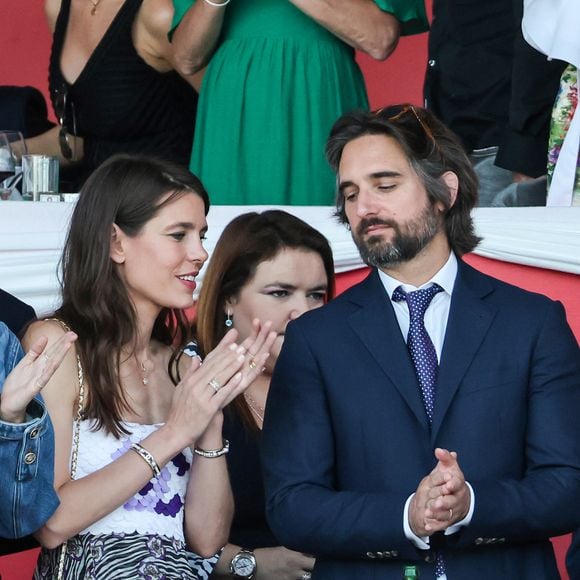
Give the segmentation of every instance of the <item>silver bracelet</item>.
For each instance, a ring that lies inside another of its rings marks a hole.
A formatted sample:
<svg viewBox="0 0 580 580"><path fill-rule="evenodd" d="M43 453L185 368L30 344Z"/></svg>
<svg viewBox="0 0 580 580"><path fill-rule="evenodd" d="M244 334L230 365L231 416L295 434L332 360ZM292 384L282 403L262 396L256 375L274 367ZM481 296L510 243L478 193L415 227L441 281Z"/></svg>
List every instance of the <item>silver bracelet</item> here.
<svg viewBox="0 0 580 580"><path fill-rule="evenodd" d="M215 458L223 456L229 452L229 442L227 439L223 439L223 446L221 449L213 450L206 450L196 447L193 448L194 453L202 457L207 458Z"/></svg>
<svg viewBox="0 0 580 580"><path fill-rule="evenodd" d="M161 471L157 462L151 453L141 445L137 443L131 443L130 449L134 451L148 464L152 471L155 477L159 476Z"/></svg>
<svg viewBox="0 0 580 580"><path fill-rule="evenodd" d="M217 7L222 7L227 5L232 0L226 0L220 3L215 2L211 0L204 0L206 3L212 6Z"/></svg>

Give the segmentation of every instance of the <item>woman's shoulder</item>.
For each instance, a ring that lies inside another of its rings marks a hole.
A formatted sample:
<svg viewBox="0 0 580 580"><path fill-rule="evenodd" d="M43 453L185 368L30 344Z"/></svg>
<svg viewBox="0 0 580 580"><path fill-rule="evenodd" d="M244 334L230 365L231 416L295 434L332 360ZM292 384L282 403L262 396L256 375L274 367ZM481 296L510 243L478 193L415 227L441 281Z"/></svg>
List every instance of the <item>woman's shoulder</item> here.
<svg viewBox="0 0 580 580"><path fill-rule="evenodd" d="M49 344L57 340L69 330L65 323L56 319L44 319L33 322L29 325L23 337L22 342L24 349L27 350L33 342L42 336L47 337Z"/></svg>

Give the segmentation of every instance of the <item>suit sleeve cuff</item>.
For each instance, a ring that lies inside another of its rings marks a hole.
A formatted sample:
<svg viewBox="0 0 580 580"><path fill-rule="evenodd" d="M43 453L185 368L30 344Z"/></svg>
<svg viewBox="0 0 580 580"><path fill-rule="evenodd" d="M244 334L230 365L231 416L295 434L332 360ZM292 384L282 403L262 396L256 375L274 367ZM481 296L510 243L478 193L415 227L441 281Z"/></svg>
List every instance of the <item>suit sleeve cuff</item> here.
<svg viewBox="0 0 580 580"><path fill-rule="evenodd" d="M430 550L429 538L428 536L422 537L415 535L410 526L409 521L409 510L411 501L415 494L414 493L409 496L406 502L404 507L403 522L403 526L405 537L415 545L419 549L426 550Z"/></svg>
<svg viewBox="0 0 580 580"><path fill-rule="evenodd" d="M497 166L535 178L539 177L547 173L547 152L548 146L547 135L527 135L511 130L506 130L500 143L495 163Z"/></svg>

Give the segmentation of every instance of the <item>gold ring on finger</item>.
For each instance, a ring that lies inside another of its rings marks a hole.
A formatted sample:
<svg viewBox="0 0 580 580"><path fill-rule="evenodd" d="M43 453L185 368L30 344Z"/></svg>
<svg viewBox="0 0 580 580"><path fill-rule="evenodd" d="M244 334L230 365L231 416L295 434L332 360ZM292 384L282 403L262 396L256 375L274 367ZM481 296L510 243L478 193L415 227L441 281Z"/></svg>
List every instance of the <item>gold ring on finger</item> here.
<svg viewBox="0 0 580 580"><path fill-rule="evenodd" d="M255 358L252 357L249 361L248 364L250 368L250 369L254 370L257 366L255 359Z"/></svg>
<svg viewBox="0 0 580 580"><path fill-rule="evenodd" d="M219 382L216 377L213 377L208 383L208 384L215 392L216 393L220 390L222 386Z"/></svg>

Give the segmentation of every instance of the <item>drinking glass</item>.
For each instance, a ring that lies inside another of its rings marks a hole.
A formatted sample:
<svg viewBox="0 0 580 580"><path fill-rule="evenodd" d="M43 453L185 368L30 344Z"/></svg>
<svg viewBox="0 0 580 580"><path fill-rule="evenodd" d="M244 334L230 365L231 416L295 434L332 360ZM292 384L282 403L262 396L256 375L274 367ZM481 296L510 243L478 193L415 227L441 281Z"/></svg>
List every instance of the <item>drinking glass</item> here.
<svg viewBox="0 0 580 580"><path fill-rule="evenodd" d="M21 172L21 157L27 153L27 149L25 141L21 133L17 131L0 131L0 197L3 199L13 198L16 188L22 177Z"/></svg>

